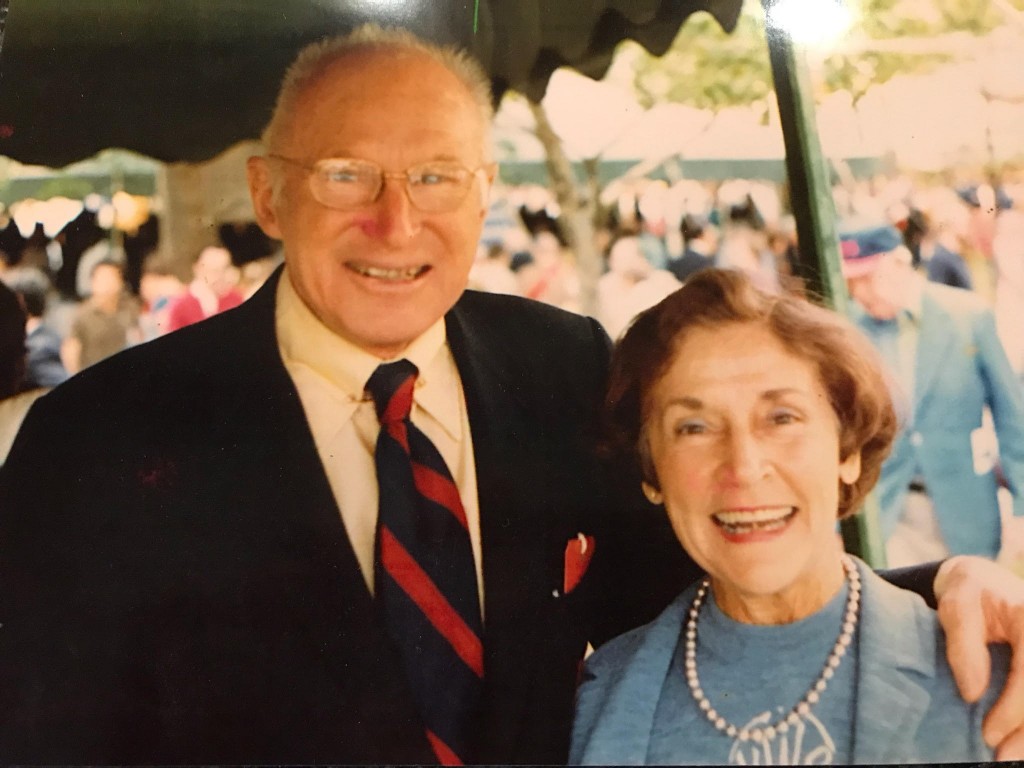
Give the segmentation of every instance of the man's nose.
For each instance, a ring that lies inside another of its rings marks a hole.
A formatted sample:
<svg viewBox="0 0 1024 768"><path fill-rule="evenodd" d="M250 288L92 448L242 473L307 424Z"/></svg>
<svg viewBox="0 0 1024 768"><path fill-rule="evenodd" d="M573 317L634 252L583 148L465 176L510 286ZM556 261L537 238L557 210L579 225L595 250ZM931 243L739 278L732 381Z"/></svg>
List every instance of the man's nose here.
<svg viewBox="0 0 1024 768"><path fill-rule="evenodd" d="M416 232L418 225L418 215L409 198L406 187L406 178L402 177L387 176L383 180L383 184L378 197L374 204L376 211L376 234L382 239L393 244L400 244L412 237Z"/></svg>
<svg viewBox="0 0 1024 768"><path fill-rule="evenodd" d="M850 297L862 305L870 299L870 288L865 285L866 280L860 279L858 280L851 280L847 282Z"/></svg>

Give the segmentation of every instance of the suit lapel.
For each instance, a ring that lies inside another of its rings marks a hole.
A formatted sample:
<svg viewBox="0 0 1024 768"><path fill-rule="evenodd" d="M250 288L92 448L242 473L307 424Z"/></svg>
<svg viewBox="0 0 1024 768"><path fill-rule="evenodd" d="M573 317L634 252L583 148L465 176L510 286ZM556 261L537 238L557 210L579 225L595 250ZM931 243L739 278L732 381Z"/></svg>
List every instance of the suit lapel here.
<svg viewBox="0 0 1024 768"><path fill-rule="evenodd" d="M491 334L482 334L460 304L447 317L448 341L460 375L470 422L477 479L483 559L485 622L485 670L486 690L481 731L490 755L514 755L536 663L545 655L535 651L539 640L533 630L550 592L542 564L548 561L546 520L535 513L529 500L530 480L514 470L530 432L528 410L513 383L523 375Z"/></svg>
<svg viewBox="0 0 1024 768"><path fill-rule="evenodd" d="M263 538L269 548L281 550L265 559L272 564L275 558L303 561L310 580L291 587L308 590L302 599L322 602L325 627L309 628L322 633L324 658L332 674L334 688L346 707L356 706L364 723L338 722L338 729L363 728L367 743L380 750L380 759L401 754L407 762L433 761L401 669L401 663L377 619L371 595L362 576L325 473L297 391L281 359L276 338L274 306L279 270L244 308L244 330L238 336L246 347L236 357L238 367L233 375L247 383L235 399L235 415L225 414L224 424L251 424L236 438L239 445L258 453L257 469L248 480L256 486L246 495L264 501L268 508L254 511L260 522L269 521L275 532ZM324 708L331 711L338 703L325 700Z"/></svg>
<svg viewBox="0 0 1024 768"><path fill-rule="evenodd" d="M371 599L343 526L339 511L309 428L299 395L281 359L276 337L274 308L277 284L281 274L280 269L243 308L250 315L242 321L246 328L244 348L240 350L232 376L246 383L237 393L233 403L234 413L226 413L221 423L227 425L249 424L254 426L238 428L240 438L249 440L249 449L259 451L257 455L266 472L255 473L251 481L264 486L270 499L281 494L280 487L285 486L291 499L289 515L276 510L275 516L290 521L289 535L299 540L322 542L323 555L334 560L340 583L349 586L347 599L369 606Z"/></svg>
<svg viewBox="0 0 1024 768"><path fill-rule="evenodd" d="M934 639L920 636L924 629L917 620L914 607L906 604L915 598L887 584L862 564L858 564L863 584L862 612L858 634L859 658L852 763L875 764L893 762L915 752L914 744L931 700L929 692L921 683L930 681L935 672Z"/></svg>

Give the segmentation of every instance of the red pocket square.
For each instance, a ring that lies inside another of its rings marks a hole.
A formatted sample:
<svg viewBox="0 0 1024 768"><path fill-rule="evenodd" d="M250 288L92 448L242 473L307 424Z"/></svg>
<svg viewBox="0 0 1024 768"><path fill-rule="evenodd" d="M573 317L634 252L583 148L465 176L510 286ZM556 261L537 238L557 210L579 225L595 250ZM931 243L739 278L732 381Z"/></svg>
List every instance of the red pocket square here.
<svg viewBox="0 0 1024 768"><path fill-rule="evenodd" d="M588 536L580 533L574 538L569 540L565 548L564 561L564 571L563 594L568 594L577 587L588 569L595 547L595 540L593 536Z"/></svg>

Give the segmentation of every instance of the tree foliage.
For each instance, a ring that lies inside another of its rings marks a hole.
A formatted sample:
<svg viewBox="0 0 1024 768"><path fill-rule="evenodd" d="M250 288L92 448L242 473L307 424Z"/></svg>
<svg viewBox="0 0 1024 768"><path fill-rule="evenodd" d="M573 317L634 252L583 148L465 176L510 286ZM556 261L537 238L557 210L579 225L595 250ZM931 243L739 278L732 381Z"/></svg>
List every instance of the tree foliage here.
<svg viewBox="0 0 1024 768"><path fill-rule="evenodd" d="M719 109L728 106L754 103L769 96L772 89L771 73L761 14L744 11L733 34L726 34L710 15L701 12L691 16L681 29L670 49L660 59L643 52L636 57L634 85L639 100L646 108L663 101L683 103L699 108Z"/></svg>
<svg viewBox="0 0 1024 768"><path fill-rule="evenodd" d="M845 89L857 100L869 87L902 73L925 73L955 57L956 53L943 49L942 40L954 34L984 37L1006 21L1006 13L1024 12L1024 0L1003 0L1004 11L990 0L848 0L847 4L853 13L853 26L831 52L821 55L821 87L826 93ZM685 103L700 108L720 109L725 107L754 104L767 98L773 87L766 41L763 10L756 1L748 2L734 33L726 34L708 14L695 14L683 27L669 50L660 59L643 52L634 59L634 85L640 101L648 106L661 101ZM933 49L919 48L912 52L900 52L900 42L910 38L936 41Z"/></svg>

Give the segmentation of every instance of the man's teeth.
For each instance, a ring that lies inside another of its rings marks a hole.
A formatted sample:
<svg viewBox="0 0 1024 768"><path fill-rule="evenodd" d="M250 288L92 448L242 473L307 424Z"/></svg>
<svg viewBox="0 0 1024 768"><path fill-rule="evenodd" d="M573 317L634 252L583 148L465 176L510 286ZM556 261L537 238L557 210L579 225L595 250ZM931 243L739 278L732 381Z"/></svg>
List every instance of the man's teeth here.
<svg viewBox="0 0 1024 768"><path fill-rule="evenodd" d="M424 265L400 269L390 269L366 265L350 264L352 269L362 275L379 279L390 280L410 280L416 278L428 268Z"/></svg>
<svg viewBox="0 0 1024 768"><path fill-rule="evenodd" d="M796 511L795 507L769 507L759 509L739 511L726 511L717 513L713 515L714 522L730 534L740 534L758 531L773 531L783 528Z"/></svg>

